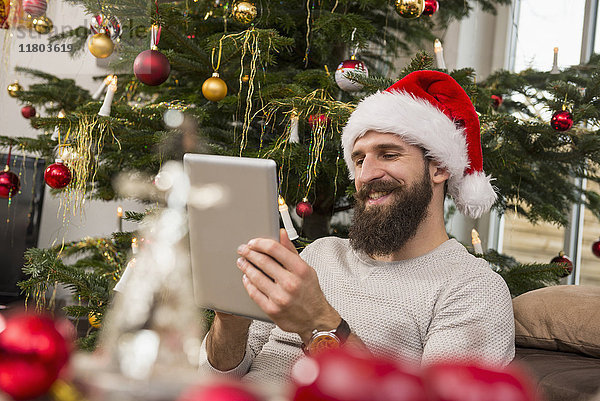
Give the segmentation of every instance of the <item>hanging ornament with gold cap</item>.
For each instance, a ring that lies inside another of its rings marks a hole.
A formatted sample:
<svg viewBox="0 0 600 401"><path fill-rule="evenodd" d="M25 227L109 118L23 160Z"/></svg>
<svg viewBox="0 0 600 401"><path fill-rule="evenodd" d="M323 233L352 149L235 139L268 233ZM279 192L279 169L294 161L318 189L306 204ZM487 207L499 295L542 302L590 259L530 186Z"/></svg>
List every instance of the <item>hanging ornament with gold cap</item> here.
<svg viewBox="0 0 600 401"><path fill-rule="evenodd" d="M339 87L346 92L351 92L360 91L363 87L363 85L355 81L346 74L351 73L368 77L368 70L364 62L356 59L356 54L358 50L358 44L356 44L349 60L342 61L338 66L335 73L335 80ZM354 28L351 38L351 42L354 43L354 37L356 32L356 28Z"/></svg>
<svg viewBox="0 0 600 401"><path fill-rule="evenodd" d="M19 81L14 81L14 82L8 85L7 87L7 91L10 97L17 97L19 93L20 92L21 92L23 88L22 87L18 82Z"/></svg>
<svg viewBox="0 0 600 401"><path fill-rule="evenodd" d="M4 170L0 174L0 198L6 198L10 199L19 192L20 186L20 180L17 174L13 173L10 169L10 162L11 156L12 146L10 146L8 154L6 164Z"/></svg>
<svg viewBox="0 0 600 401"><path fill-rule="evenodd" d="M152 25L151 30L151 38L150 49L142 52L135 59L133 67L134 73L139 80L143 83L150 86L157 86L166 81L169 76L171 68L170 64L166 56L158 50L157 46L160 39L161 27L157 25Z"/></svg>
<svg viewBox="0 0 600 401"><path fill-rule="evenodd" d="M39 17L45 14L47 9L47 4L46 0L23 0L22 5L23 11L27 14L31 15L33 17Z"/></svg>
<svg viewBox="0 0 600 401"><path fill-rule="evenodd" d="M90 25L90 29L94 35L102 32L103 31L114 41L119 41L122 33L122 26L120 21L117 17L113 16L108 17L103 14L99 14L92 17Z"/></svg>
<svg viewBox="0 0 600 401"><path fill-rule="evenodd" d="M425 4L425 0L395 0L395 8L397 13L402 17L408 19L414 19L419 17L423 12Z"/></svg>
<svg viewBox="0 0 600 401"><path fill-rule="evenodd" d="M211 77L204 81L202 88L202 92L205 98L210 101L216 102L222 100L227 94L227 86L225 82L221 79L218 73L218 69L220 66L221 57L222 53L222 38L219 44L219 52L216 67L214 63L214 58L215 48L212 49L211 59L211 63L213 67L214 71Z"/></svg>
<svg viewBox="0 0 600 401"><path fill-rule="evenodd" d="M256 18L257 14L257 8L253 3L245 1L237 1L234 5L232 11L232 15L234 19L238 22L244 24L248 24L252 22Z"/></svg>
<svg viewBox="0 0 600 401"><path fill-rule="evenodd" d="M33 19L32 24L35 31L41 34L47 34L51 32L53 28L53 22L46 16L44 15Z"/></svg>
<svg viewBox="0 0 600 401"><path fill-rule="evenodd" d="M88 43L88 48L92 54L97 58L107 58L113 53L114 49L114 44L111 38L106 34L104 30L99 31L101 32L95 34L89 38Z"/></svg>

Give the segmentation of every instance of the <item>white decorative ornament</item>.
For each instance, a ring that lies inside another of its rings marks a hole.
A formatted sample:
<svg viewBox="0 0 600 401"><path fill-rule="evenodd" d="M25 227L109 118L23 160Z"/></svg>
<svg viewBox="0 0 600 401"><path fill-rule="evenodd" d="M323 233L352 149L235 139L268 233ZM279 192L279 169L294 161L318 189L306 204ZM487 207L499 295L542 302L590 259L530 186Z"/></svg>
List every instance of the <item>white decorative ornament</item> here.
<svg viewBox="0 0 600 401"><path fill-rule="evenodd" d="M351 72L355 74L359 74L368 77L368 70L366 66L362 61L354 59L350 59L344 61L340 63L336 70L335 74L335 78L336 82L341 89L345 91L350 92L360 91L364 86L350 79L347 74Z"/></svg>

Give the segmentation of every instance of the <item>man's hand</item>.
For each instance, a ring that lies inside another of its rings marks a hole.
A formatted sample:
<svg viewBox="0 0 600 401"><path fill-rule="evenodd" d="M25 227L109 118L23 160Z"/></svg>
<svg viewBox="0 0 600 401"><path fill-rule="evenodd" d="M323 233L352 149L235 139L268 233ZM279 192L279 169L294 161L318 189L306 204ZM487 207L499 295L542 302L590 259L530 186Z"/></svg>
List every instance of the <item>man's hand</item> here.
<svg viewBox="0 0 600 401"><path fill-rule="evenodd" d="M283 228L280 232L280 242L262 238L254 239L238 248L239 258L237 262L238 267L244 272L243 282L246 289L251 298L282 330L299 334L305 344L311 339L313 329L328 330L336 328L342 319L337 312L327 301L320 287L316 272L298 254L288 237L286 232Z"/></svg>

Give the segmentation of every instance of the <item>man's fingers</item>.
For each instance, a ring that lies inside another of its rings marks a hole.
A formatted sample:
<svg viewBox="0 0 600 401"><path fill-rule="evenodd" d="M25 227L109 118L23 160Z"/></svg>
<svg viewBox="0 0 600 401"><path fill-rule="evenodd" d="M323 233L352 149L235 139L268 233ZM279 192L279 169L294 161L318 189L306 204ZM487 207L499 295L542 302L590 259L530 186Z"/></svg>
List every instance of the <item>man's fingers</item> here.
<svg viewBox="0 0 600 401"><path fill-rule="evenodd" d="M289 238L289 237L286 230L284 229L280 229L280 243L285 247L291 251L297 254L298 253L294 245Z"/></svg>
<svg viewBox="0 0 600 401"><path fill-rule="evenodd" d="M257 288L249 279L245 273L242 280L245 288L251 299L264 311L267 307L269 303L268 297Z"/></svg>
<svg viewBox="0 0 600 401"><path fill-rule="evenodd" d="M261 238L257 238L248 242L247 248L259 254L263 254L268 255L290 272L295 273L299 264L304 264L303 260L300 258L295 249L293 252L286 246L276 241L269 239ZM263 266L257 263L257 265L262 267Z"/></svg>
<svg viewBox="0 0 600 401"><path fill-rule="evenodd" d="M274 282L267 275L257 268L245 258L239 258L237 261L237 265L240 269L245 275L261 292L265 294L269 294L276 290L276 286Z"/></svg>
<svg viewBox="0 0 600 401"><path fill-rule="evenodd" d="M245 247L241 247L238 253L255 267L257 267L266 275L276 282L280 282L286 279L291 274L275 260L273 258L266 254L254 251L250 247L246 246Z"/></svg>

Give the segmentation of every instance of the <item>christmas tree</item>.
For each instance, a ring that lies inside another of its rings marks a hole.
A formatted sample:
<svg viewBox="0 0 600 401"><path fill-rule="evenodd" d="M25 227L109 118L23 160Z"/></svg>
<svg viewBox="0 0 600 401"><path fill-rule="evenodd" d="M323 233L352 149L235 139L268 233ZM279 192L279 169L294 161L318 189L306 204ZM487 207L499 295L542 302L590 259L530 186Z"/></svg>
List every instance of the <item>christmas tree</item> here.
<svg viewBox="0 0 600 401"><path fill-rule="evenodd" d="M73 177L64 190L61 183L54 185L71 209L77 210L84 196L107 200L120 197L113 180L123 172L136 172L150 183L166 160L180 160L186 151L238 156L273 158L279 165L280 193L289 205L303 205L301 234L309 240L333 233L343 236L344 226L331 227L331 217L352 208L352 187L341 153L340 132L356 103L365 96L386 87L414 70L433 69L433 57L420 51L403 69L395 70L393 59L433 42L435 31L445 28L450 21L465 17L476 4L491 12L509 0L444 1L436 12L433 1L344 1L259 3L210 1L184 2L142 2L122 0L108 4L92 0L73 0L94 16L95 32L83 27L52 37L53 44L70 43L75 53L89 50L98 58L117 51L107 77L98 77L106 91L104 102L78 86L73 80L61 79L38 70L19 69L43 81L14 93L21 103L35 106L44 117L30 119L33 126L43 132L36 138L0 137L0 143L39 153L51 164L58 155ZM449 72L468 92L480 114L485 171L495 177L500 196L496 206L500 212L510 208L532 220L564 224L571 204L580 201L600 217L599 194L580 190L571 179L581 176L598 182L597 165L600 142L595 134L598 112L598 58L585 65L566 70L557 75L529 70L519 74L502 71L477 84L470 68ZM85 239L51 249L30 249L25 270L31 277L20 285L29 295L39 294L54 282L64 283L78 298L78 305L66 310L73 317L102 314L110 300L110 291L126 266L132 233L115 233L111 239ZM559 265L521 265L509 257L490 252L484 255L507 281L514 295L557 281L565 269ZM426 3L433 15L414 18L412 6ZM536 112L541 106L561 114L551 126L548 116ZM65 263L65 255L81 255L76 263ZM155 66L151 73L143 69L149 63ZM144 216L129 214L129 219L140 220ZM117 19L132 22L122 26Z"/></svg>

